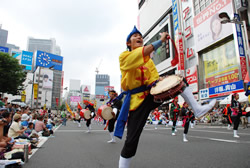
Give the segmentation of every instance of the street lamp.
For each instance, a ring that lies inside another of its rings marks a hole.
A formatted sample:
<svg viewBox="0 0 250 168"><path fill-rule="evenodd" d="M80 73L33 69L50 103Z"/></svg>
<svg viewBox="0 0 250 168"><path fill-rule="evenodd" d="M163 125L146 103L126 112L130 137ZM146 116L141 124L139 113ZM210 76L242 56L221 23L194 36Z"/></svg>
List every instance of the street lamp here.
<svg viewBox="0 0 250 168"><path fill-rule="evenodd" d="M219 16L221 20L221 24L232 23L243 25L244 25L243 21L238 21L236 17L235 17L232 19L230 19L230 18L226 12L223 12L219 14Z"/></svg>

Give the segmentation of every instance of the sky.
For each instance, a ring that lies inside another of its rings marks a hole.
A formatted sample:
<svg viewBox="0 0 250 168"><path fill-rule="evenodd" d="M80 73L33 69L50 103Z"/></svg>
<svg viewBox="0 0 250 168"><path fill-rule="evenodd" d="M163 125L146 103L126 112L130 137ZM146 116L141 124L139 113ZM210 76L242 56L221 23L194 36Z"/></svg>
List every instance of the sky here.
<svg viewBox="0 0 250 168"><path fill-rule="evenodd" d="M99 65L99 74L106 74L110 75L110 85L114 87L119 93L120 86L119 54L126 50L126 37L137 23L138 9L138 0L73 0L69 1L65 0L1 0L0 5L0 24L2 24L2 29L8 30L8 39L7 43L14 44L20 47L21 50L26 50L28 37L43 39L56 38L56 43L61 49L61 54L64 58L63 66L64 76L64 87L69 87L69 79L79 79L83 85L91 85L91 94L95 93L95 70Z"/></svg>

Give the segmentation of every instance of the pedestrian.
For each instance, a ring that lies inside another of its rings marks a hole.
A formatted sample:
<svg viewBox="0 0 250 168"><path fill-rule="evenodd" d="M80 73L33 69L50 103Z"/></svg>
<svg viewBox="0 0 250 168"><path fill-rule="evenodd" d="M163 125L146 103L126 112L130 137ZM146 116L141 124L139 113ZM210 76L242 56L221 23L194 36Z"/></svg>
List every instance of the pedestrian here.
<svg viewBox="0 0 250 168"><path fill-rule="evenodd" d="M108 122L108 129L111 139L111 140L107 142L109 143L115 143L116 141L114 135L114 129L115 123L120 111L122 104L122 102L118 99L116 99L117 95L117 92L115 90L111 90L110 89L109 94L110 99L106 104L112 108L112 113L114 117L115 118L110 119Z"/></svg>
<svg viewBox="0 0 250 168"><path fill-rule="evenodd" d="M176 96L173 100L171 104L170 111L170 117L173 123L172 130L172 136L173 136L177 135L175 133L177 132L176 125L180 112L180 105L178 103L178 96Z"/></svg>
<svg viewBox="0 0 250 168"><path fill-rule="evenodd" d="M62 125L66 126L67 119L67 115L64 109L61 113L62 123Z"/></svg>
<svg viewBox="0 0 250 168"><path fill-rule="evenodd" d="M167 39L168 33L162 31L161 35L160 40L156 41L151 44L144 46L143 41L142 35L135 26L131 33L128 35L126 43L129 51L126 51L121 54L119 58L120 64L120 68L122 75L121 83L121 87L125 92L118 96L120 100L124 94L127 94L122 106L117 122L115 130L115 136L122 138L122 137L126 122L127 122L127 134L126 138L125 143L121 152L119 163L119 168L128 168L130 164L132 157L135 156L139 141L140 136L146 121L150 112L151 111L162 104L158 102L154 102L154 98L149 91L151 86L155 84L159 80L161 80L152 59L150 57L150 53L157 50ZM194 111L196 116L199 117L205 114L215 105L215 100L211 101L208 105L204 106L200 106L195 99L191 91L187 85L181 94L185 101L190 104L190 105ZM172 62L174 66L178 62Z"/></svg>
<svg viewBox="0 0 250 168"><path fill-rule="evenodd" d="M84 100L85 108L86 109L90 111L91 113L91 118L90 119L86 119L86 123L87 129L88 129L86 133L90 133L91 131L91 119L94 118L95 114L95 110L92 103L87 100Z"/></svg>
<svg viewBox="0 0 250 168"><path fill-rule="evenodd" d="M232 95L231 104L231 110L232 114L231 114L234 127L233 128L233 133L235 138L239 138L238 134L237 133L240 121L240 117L242 113L241 105L238 100L239 98L239 94L235 93Z"/></svg>

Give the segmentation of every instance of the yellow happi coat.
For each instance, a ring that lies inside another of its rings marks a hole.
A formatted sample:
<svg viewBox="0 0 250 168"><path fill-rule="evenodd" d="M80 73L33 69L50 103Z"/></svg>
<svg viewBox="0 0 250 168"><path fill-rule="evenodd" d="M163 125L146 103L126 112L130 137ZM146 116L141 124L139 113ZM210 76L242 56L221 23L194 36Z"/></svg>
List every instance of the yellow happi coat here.
<svg viewBox="0 0 250 168"><path fill-rule="evenodd" d="M122 75L121 83L121 87L124 91L131 90L138 87L145 85L147 86L151 84L155 81L159 79L159 75L155 66L155 65L150 57L151 56L145 56L143 55L143 51L144 47L140 47L132 51L126 51L122 53L121 54L119 58L120 64L120 68ZM136 110L140 105L148 94L149 94L149 90L147 91L138 93L131 96L130 107L130 111Z"/></svg>

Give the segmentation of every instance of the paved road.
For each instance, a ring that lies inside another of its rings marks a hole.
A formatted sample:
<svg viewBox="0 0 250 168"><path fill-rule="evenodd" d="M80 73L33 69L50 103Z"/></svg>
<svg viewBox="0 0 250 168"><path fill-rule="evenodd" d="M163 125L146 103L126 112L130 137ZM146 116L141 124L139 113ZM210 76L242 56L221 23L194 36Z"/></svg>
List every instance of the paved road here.
<svg viewBox="0 0 250 168"><path fill-rule="evenodd" d="M240 139L236 139L232 137L232 131L228 131L225 127L196 126L196 128L190 130L188 136L189 142L186 143L182 142L182 137L183 129L179 128L176 136L171 136L171 129L164 126L158 126L158 130L151 125L147 125L142 134L136 157L134 157L131 163L131 168L149 168L153 167L180 168L244 168L250 167L250 129L246 130L240 129L239 131ZM77 125L72 122L68 122L66 126L61 126L56 132L54 137L48 139L45 143L42 148L37 151L31 158L28 163L24 165L24 168L117 168L119 156L124 140L117 140L117 144L106 144L110 137L107 131L104 131L102 125L92 124L92 133L85 133L87 127L78 128Z"/></svg>

